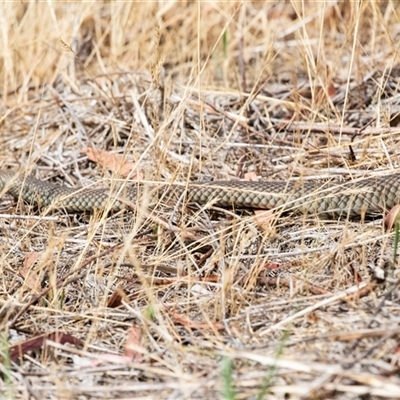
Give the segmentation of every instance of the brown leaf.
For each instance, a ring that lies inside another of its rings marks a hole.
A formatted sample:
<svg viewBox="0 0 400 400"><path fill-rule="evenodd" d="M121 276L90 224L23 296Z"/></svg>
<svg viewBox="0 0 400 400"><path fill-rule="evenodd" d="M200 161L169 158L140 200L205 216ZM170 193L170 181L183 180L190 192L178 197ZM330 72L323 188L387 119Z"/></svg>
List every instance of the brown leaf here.
<svg viewBox="0 0 400 400"><path fill-rule="evenodd" d="M279 269L283 269L283 264L273 263L265 263L263 266L263 268L267 270L271 270L273 271Z"/></svg>
<svg viewBox="0 0 400 400"><path fill-rule="evenodd" d="M119 287L117 288L116 288L109 298L107 303L107 307L111 308L115 308L119 307L122 303L122 299L127 297L127 295L123 289Z"/></svg>
<svg viewBox="0 0 400 400"><path fill-rule="evenodd" d="M392 229L395 224L400 222L400 205L396 205L390 210L384 219L384 224L387 231L393 230Z"/></svg>
<svg viewBox="0 0 400 400"><path fill-rule="evenodd" d="M272 226L271 222L273 221L275 217L275 213L271 210L255 210L254 213L254 218L256 222L259 227L266 231L270 231Z"/></svg>
<svg viewBox="0 0 400 400"><path fill-rule="evenodd" d="M330 98L332 98L336 95L337 91L333 83L330 83L327 88L327 91Z"/></svg>
<svg viewBox="0 0 400 400"><path fill-rule="evenodd" d="M139 363L142 362L142 358L143 352L141 344L141 331L138 325L133 325L130 329L125 343L124 350L124 356L129 357L131 360Z"/></svg>
<svg viewBox="0 0 400 400"><path fill-rule="evenodd" d="M83 345L83 342L79 339L71 335L58 332L54 332L50 333L45 333L38 335L34 337L18 343L14 345L9 348L9 356L12 361L16 361L29 351L36 350L41 348L45 345L47 340L50 340L62 344L70 343L76 345Z"/></svg>
<svg viewBox="0 0 400 400"><path fill-rule="evenodd" d="M174 321L186 327L199 330L210 329L215 329L220 330L224 329L224 326L220 323L214 323L211 327L210 323L206 323L196 322L189 319L185 317L178 313L168 309L169 308L165 307L164 308L172 318Z"/></svg>
<svg viewBox="0 0 400 400"><path fill-rule="evenodd" d="M136 164L128 161L124 158L117 154L111 153L107 151L97 150L93 148L88 147L81 150L82 153L86 154L89 159L94 162L110 170L123 177L129 177L134 180L139 180L144 179L138 171ZM132 175L131 174L131 170L136 170Z"/></svg>
<svg viewBox="0 0 400 400"><path fill-rule="evenodd" d="M23 266L19 271L20 276L24 277L24 283L31 289L34 294L38 294L41 289L41 279L39 275L34 271L32 269L35 263L40 256L40 252L32 252L27 254L23 262Z"/></svg>
<svg viewBox="0 0 400 400"><path fill-rule="evenodd" d="M244 174L244 179L250 181L258 181L259 179L257 175L253 170L252 172L248 172Z"/></svg>

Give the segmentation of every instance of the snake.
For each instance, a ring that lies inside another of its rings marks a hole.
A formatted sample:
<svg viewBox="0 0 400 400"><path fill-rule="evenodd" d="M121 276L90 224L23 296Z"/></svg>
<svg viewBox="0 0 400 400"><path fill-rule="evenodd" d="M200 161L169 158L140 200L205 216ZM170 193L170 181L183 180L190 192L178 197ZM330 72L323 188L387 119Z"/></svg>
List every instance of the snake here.
<svg viewBox="0 0 400 400"><path fill-rule="evenodd" d="M275 209L281 212L292 212L336 218L341 217L360 218L381 216L386 211L400 203L400 173L376 176L339 182L331 180L325 182L304 179L281 181L252 181L240 180L193 182L182 184L158 184L151 186L136 184L124 184L118 188L107 189L90 187L77 189L68 186L37 179L12 170L0 170L0 194L7 192L15 198L40 207L52 207L74 213L87 212L91 213L97 210L105 210L115 212L126 209L131 204L137 204L141 199L147 204L164 199L175 202L181 199L191 203L237 209Z"/></svg>

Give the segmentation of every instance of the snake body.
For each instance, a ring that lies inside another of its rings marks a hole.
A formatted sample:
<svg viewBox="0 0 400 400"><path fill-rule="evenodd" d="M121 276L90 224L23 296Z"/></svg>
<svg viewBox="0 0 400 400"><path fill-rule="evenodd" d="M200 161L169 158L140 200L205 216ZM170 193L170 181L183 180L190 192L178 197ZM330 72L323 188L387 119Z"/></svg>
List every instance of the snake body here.
<svg viewBox="0 0 400 400"><path fill-rule="evenodd" d="M0 174L0 192L7 191L16 198L20 198L29 203L33 203L41 207L52 207L73 212L91 212L104 209L116 211L126 208L127 202L135 203L145 196L155 199L165 198L171 200L183 199L200 204L211 204L222 207L265 209L277 209L285 212L292 211L313 215L333 217L360 217L381 215L385 211L400 203L400 173L339 183L331 181L323 183L309 180L287 181L220 181L192 183L185 185L160 185L144 189L139 185L126 186L114 191L89 188L77 189L36 179L30 176L26 177L11 170L2 170Z"/></svg>

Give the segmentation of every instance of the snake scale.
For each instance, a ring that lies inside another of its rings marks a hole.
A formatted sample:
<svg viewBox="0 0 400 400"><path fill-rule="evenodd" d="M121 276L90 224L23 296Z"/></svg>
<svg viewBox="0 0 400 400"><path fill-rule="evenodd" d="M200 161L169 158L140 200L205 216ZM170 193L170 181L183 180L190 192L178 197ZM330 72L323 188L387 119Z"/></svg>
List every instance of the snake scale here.
<svg viewBox="0 0 400 400"><path fill-rule="evenodd" d="M142 194L146 193L153 199L165 198L176 201L180 198L200 204L211 204L222 207L266 209L278 209L284 212L292 211L305 214L332 217L347 217L356 218L381 215L385 211L400 203L400 173L374 177L340 183L332 181L322 183L310 180L284 181L218 181L191 183L186 185L158 185L145 190L139 184L123 187L113 195L106 189L77 189L36 179L30 176L26 177L11 170L2 170L0 174L0 192L7 191L16 198L21 198L25 201L43 207L51 206L71 212L92 212L97 209L107 209L114 212L125 208L127 202L136 203ZM151 203L150 198L146 202Z"/></svg>

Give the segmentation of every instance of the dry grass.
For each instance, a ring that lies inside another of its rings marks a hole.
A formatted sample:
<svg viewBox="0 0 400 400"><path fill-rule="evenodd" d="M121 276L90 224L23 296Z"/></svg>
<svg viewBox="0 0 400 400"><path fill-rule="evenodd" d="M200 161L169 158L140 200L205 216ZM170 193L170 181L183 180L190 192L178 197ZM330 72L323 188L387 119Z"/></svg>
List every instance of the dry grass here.
<svg viewBox="0 0 400 400"><path fill-rule="evenodd" d="M382 219L362 223L355 221L331 221L299 216L279 216L267 227L259 228L251 212L188 207L181 204L158 204L151 219L143 206L128 214L107 216L73 216L58 212L38 211L3 197L0 224L0 306L3 358L0 388L3 398L28 399L147 398L291 398L400 398L399 360L400 318L397 259L393 261L395 233L383 231ZM136 163L147 180L163 181L232 178L253 171L265 179L353 177L399 168L398 42L400 33L399 8L395 2L288 2L244 3L160 2L60 3L52 2L4 3L0 4L1 138L1 168L16 167L42 178L71 185L110 184L111 172L89 161L80 151L87 146L119 154ZM386 269L386 279L376 282L377 268ZM36 340L23 344L20 358L14 345L30 339Z"/></svg>

